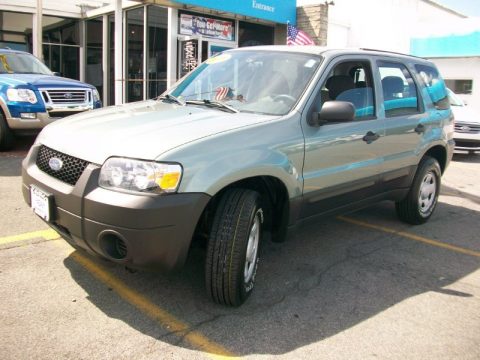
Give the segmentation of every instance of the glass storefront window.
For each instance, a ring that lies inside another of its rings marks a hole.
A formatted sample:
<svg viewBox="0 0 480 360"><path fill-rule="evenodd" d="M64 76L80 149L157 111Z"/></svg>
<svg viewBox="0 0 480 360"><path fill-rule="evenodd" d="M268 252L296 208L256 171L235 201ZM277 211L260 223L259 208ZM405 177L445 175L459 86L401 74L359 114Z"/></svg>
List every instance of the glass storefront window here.
<svg viewBox="0 0 480 360"><path fill-rule="evenodd" d="M101 98L103 101L103 72L102 61L103 49L102 44L103 22L103 17L90 19L85 22L86 34L86 65L85 78L86 82L96 87L99 92Z"/></svg>
<svg viewBox="0 0 480 360"><path fill-rule="evenodd" d="M108 27L109 39L108 58L109 67L108 78L108 85L109 89L108 94L108 105L115 105L115 43L114 39L115 29L115 19L114 15L108 15Z"/></svg>
<svg viewBox="0 0 480 360"><path fill-rule="evenodd" d="M251 46L268 45L274 45L274 28L270 26L263 25L240 21L239 24L239 47Z"/></svg>
<svg viewBox="0 0 480 360"><path fill-rule="evenodd" d="M0 47L7 47L11 49L31 52L32 27L33 15L31 14L20 13L5 11L0 11L0 22L1 26L0 31Z"/></svg>
<svg viewBox="0 0 480 360"><path fill-rule="evenodd" d="M131 102L143 100L144 66L144 7L140 7L126 12L127 29L126 27L127 37L126 66L127 77L126 92L127 102Z"/></svg>
<svg viewBox="0 0 480 360"><path fill-rule="evenodd" d="M74 19L57 17L44 15L42 18L43 28L43 43L53 43L73 45L80 46L79 37L79 25L78 20Z"/></svg>
<svg viewBox="0 0 480 360"><path fill-rule="evenodd" d="M149 6L147 9L148 15L148 61L147 65L148 73L148 93L147 98L153 98L159 95L165 91L167 87L167 40L168 18L168 9L155 6Z"/></svg>
<svg viewBox="0 0 480 360"><path fill-rule="evenodd" d="M79 80L79 44L80 46L79 24L78 20L74 19L49 16L46 15L42 17L43 27L43 54L45 63L52 71L61 73L62 76Z"/></svg>
<svg viewBox="0 0 480 360"><path fill-rule="evenodd" d="M49 67L51 71L60 73L64 77L79 80L79 48L75 47L65 46L49 44L44 44L43 49L44 63Z"/></svg>

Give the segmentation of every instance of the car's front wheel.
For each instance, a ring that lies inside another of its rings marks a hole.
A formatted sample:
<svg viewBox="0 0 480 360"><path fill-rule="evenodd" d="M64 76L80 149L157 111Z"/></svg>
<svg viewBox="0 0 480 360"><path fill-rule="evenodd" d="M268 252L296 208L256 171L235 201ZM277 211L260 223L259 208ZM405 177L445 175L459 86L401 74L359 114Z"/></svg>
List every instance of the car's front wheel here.
<svg viewBox="0 0 480 360"><path fill-rule="evenodd" d="M401 220L414 225L425 223L431 216L436 206L440 190L441 180L441 171L440 166L437 160L431 157L426 156L422 160L419 165L409 192L406 198L396 203L396 208L397 214Z"/></svg>
<svg viewBox="0 0 480 360"><path fill-rule="evenodd" d="M262 233L263 219L263 212L260 201L260 195L255 191L237 188L226 190L220 199L216 210L208 243L206 259L206 267L205 271L207 292L210 298L217 303L232 306L239 306L246 300L253 290L258 263L258 251Z"/></svg>

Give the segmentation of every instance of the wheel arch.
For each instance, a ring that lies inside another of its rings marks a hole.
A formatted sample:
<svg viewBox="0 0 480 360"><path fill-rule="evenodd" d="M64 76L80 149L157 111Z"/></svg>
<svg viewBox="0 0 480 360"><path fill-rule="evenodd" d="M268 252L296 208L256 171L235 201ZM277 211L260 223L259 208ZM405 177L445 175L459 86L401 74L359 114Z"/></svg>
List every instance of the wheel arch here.
<svg viewBox="0 0 480 360"><path fill-rule="evenodd" d="M436 145L425 152L424 156L428 156L436 159L438 162L440 166L442 174L443 174L446 168L447 164L447 151L445 147L441 145Z"/></svg>
<svg viewBox="0 0 480 360"><path fill-rule="evenodd" d="M290 208L289 195L287 187L283 181L277 177L269 175L258 175L237 180L226 185L219 190L214 194L205 208L198 222L196 233L206 235L209 233L213 216L220 199L227 190L234 188L239 188L253 190L260 194L262 201L262 206L264 213L265 228L273 241L279 242L284 241L286 236L290 214Z"/></svg>

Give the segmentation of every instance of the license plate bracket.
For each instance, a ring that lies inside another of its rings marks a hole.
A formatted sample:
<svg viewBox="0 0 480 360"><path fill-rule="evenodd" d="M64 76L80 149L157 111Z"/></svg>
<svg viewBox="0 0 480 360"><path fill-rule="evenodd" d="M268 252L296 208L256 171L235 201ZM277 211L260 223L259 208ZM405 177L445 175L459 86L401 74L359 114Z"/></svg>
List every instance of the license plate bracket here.
<svg viewBox="0 0 480 360"><path fill-rule="evenodd" d="M53 199L53 195L48 193L34 185L30 186L31 203L31 207L35 214L36 214L40 217L46 221L50 221L52 218Z"/></svg>

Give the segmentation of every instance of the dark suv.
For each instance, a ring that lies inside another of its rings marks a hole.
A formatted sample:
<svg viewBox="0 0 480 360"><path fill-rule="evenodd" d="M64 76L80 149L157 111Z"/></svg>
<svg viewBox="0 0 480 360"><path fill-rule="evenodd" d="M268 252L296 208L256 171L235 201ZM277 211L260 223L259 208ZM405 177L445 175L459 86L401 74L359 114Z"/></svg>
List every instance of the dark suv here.
<svg viewBox="0 0 480 360"><path fill-rule="evenodd" d="M295 225L317 217L358 208L380 200L394 200L399 218L411 224L422 224L430 218L437 203L442 175L449 163L453 150L453 119L443 81L433 63L416 57L370 50L328 50L316 47L273 46L230 50L207 60L158 99L98 110L55 122L42 131L23 164L23 192L25 200L35 212L75 247L131 268L174 270L184 265L193 237L207 240L205 276L208 295L218 303L237 306L244 302L253 289L258 263L258 247L266 237L281 242Z"/></svg>

